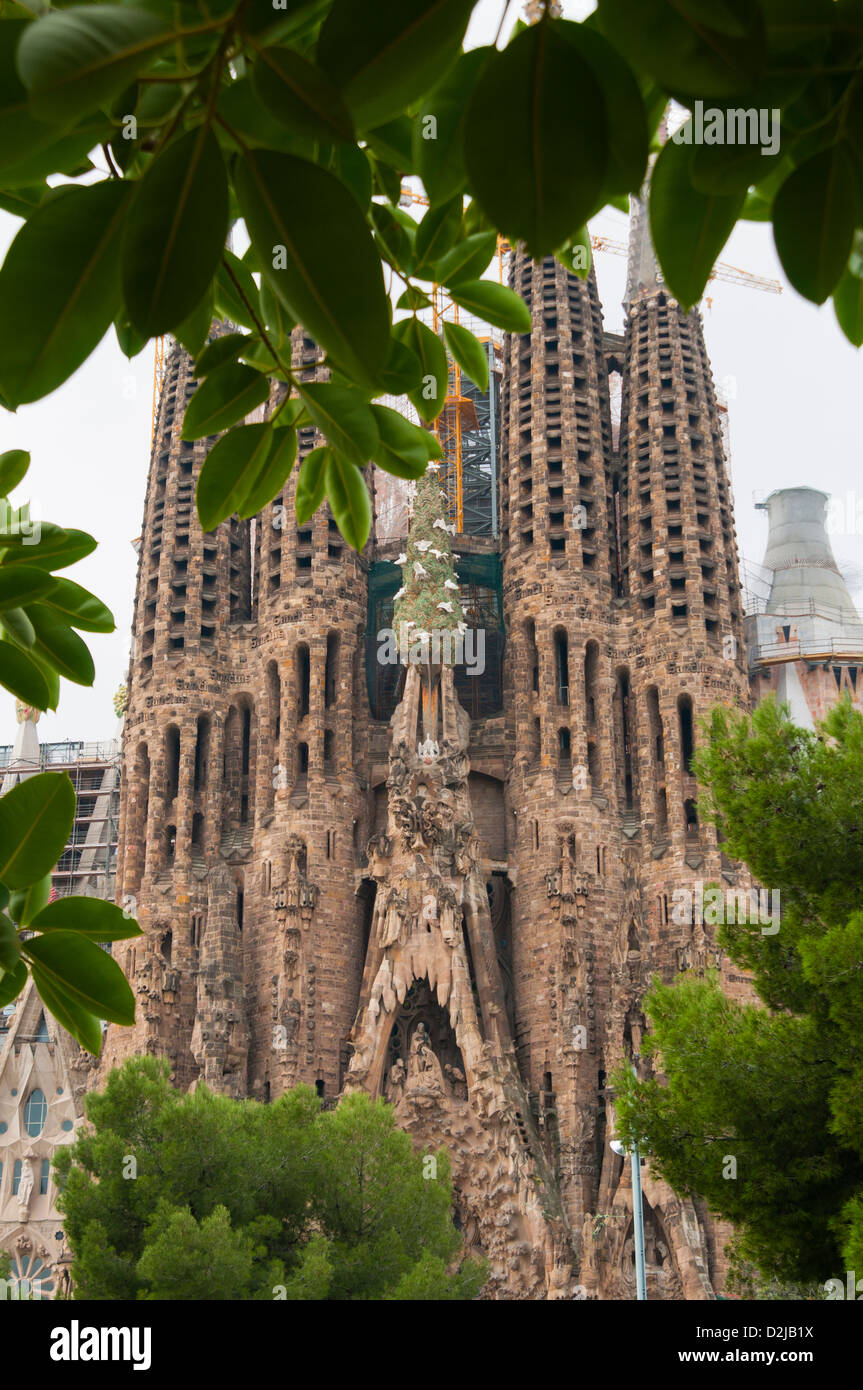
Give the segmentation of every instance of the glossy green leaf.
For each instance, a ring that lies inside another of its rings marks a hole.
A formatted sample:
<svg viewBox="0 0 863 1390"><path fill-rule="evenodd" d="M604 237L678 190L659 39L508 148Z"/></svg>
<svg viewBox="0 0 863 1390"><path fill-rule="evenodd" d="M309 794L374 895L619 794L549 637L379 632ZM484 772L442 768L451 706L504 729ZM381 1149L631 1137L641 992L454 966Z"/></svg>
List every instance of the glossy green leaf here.
<svg viewBox="0 0 863 1390"><path fill-rule="evenodd" d="M303 526L315 513L323 501L325 494L325 475L326 463L331 451L327 446L319 446L312 450L302 462L295 491L295 513L298 526Z"/></svg>
<svg viewBox="0 0 863 1390"><path fill-rule="evenodd" d="M39 528L18 547L4 556L4 564L23 563L51 571L65 568L92 553L96 548L96 540L88 534L74 529L65 529L48 522L32 523ZM3 542L8 545L9 541L4 535ZM32 539L34 543L26 543Z"/></svg>
<svg viewBox="0 0 863 1390"><path fill-rule="evenodd" d="M165 21L142 9L114 5L98 4L74 7L50 13L28 26L18 49L18 71L30 94L31 108L36 116L47 120L68 123L77 116L95 110L122 92L152 56L171 39Z"/></svg>
<svg viewBox="0 0 863 1390"><path fill-rule="evenodd" d="M115 332L120 349L130 361L141 352L146 345L148 340L133 328L124 310L116 318L114 324Z"/></svg>
<svg viewBox="0 0 863 1390"><path fill-rule="evenodd" d="M385 367L380 376L380 385L387 393L395 395L405 394L420 387L422 379L422 365L417 354L400 341L394 331L389 358Z"/></svg>
<svg viewBox="0 0 863 1390"><path fill-rule="evenodd" d="M357 381L374 383L389 354L390 309L381 267L367 223L354 197L335 176L302 159L266 151L249 152L237 165L236 187L249 233L260 254L264 276L294 318L302 324L340 368Z"/></svg>
<svg viewBox="0 0 863 1390"><path fill-rule="evenodd" d="M173 335L193 358L202 352L207 342L214 316L214 282L211 281L203 297L189 315L174 327Z"/></svg>
<svg viewBox="0 0 863 1390"><path fill-rule="evenodd" d="M374 414L363 396L351 388L330 383L309 382L300 384L299 389L309 415L330 446L362 468L372 457L378 438Z"/></svg>
<svg viewBox="0 0 863 1390"><path fill-rule="evenodd" d="M43 711L53 707L56 702L52 701L50 689L40 665L31 656L9 641L0 639L0 684L25 703Z"/></svg>
<svg viewBox="0 0 863 1390"><path fill-rule="evenodd" d="M113 615L102 601L78 584L65 578L56 578L52 580L53 587L49 597L42 599L43 604L55 611L72 627L90 632L109 633L115 630Z"/></svg>
<svg viewBox="0 0 863 1390"><path fill-rule="evenodd" d="M423 265L431 266L448 252L461 237L463 227L462 210L462 196L458 195L446 203L428 209L417 228L416 237L417 271L421 274Z"/></svg>
<svg viewBox="0 0 863 1390"><path fill-rule="evenodd" d="M446 344L452 357L481 392L487 392L489 384L489 365L486 350L471 332L462 325L444 321L444 332Z"/></svg>
<svg viewBox="0 0 863 1390"><path fill-rule="evenodd" d="M0 913L0 967L5 972L13 972L18 968L21 958L20 939L14 923L5 913Z"/></svg>
<svg viewBox="0 0 863 1390"><path fill-rule="evenodd" d="M268 399L269 383L265 376L251 368L237 363L229 363L210 374L198 388L187 406L183 422L182 439L192 440L221 432L241 420Z"/></svg>
<svg viewBox="0 0 863 1390"><path fill-rule="evenodd" d="M0 610L21 606L22 602L29 602L45 595L57 585L59 581L42 569L21 564L0 567Z"/></svg>
<svg viewBox="0 0 863 1390"><path fill-rule="evenodd" d="M589 66L602 91L607 127L607 143L608 161L604 186L600 201L605 202L612 195L639 191L646 173L648 152L648 120L640 89L632 71L602 34L586 25L560 20L554 28L574 47Z"/></svg>
<svg viewBox="0 0 863 1390"><path fill-rule="evenodd" d="M148 167L136 190L126 225L122 261L123 293L129 316L140 332L148 337L162 334L181 323L198 306L219 266L228 226L228 188L226 172L218 142L208 126L199 126L173 141Z"/></svg>
<svg viewBox="0 0 863 1390"><path fill-rule="evenodd" d="M217 311L233 323L249 329L256 329L255 315L260 307L259 293L248 267L229 250L225 249L222 254L222 262L217 273L215 301Z"/></svg>
<svg viewBox="0 0 863 1390"><path fill-rule="evenodd" d="M396 476L409 479L418 479L424 475L429 460L442 457L442 451L436 437L428 431L415 426L402 415L388 407L373 405L373 409L380 437L374 458L379 467Z"/></svg>
<svg viewBox="0 0 863 1390"><path fill-rule="evenodd" d="M451 285L449 291L451 298L463 308L486 322L510 332L521 334L531 332L531 318L530 311L522 298L508 287L491 280L460 281L456 284Z"/></svg>
<svg viewBox="0 0 863 1390"><path fill-rule="evenodd" d="M297 453L297 435L295 429L289 426L273 429L269 452L236 513L242 518L253 517L280 493L293 468Z"/></svg>
<svg viewBox="0 0 863 1390"><path fill-rule="evenodd" d="M28 648L32 648L36 639L35 630L25 608L12 606L2 612L2 625L5 632L15 643Z"/></svg>
<svg viewBox="0 0 863 1390"><path fill-rule="evenodd" d="M28 612L36 632L34 653L48 661L63 676L77 684L91 687L95 678L95 669L91 653L80 636L50 608L38 603L29 605Z"/></svg>
<svg viewBox="0 0 863 1390"><path fill-rule="evenodd" d="M24 889L51 872L66 847L74 819L76 803L75 793L68 775L54 772L37 773L15 786L0 799L0 879L10 890Z"/></svg>
<svg viewBox="0 0 863 1390"><path fill-rule="evenodd" d="M30 463L30 454L26 451L18 449L12 449L0 455L0 496L8 497L9 493L21 482L28 470Z"/></svg>
<svg viewBox="0 0 863 1390"><path fill-rule="evenodd" d="M837 319L846 337L856 347L863 345L863 279L847 270L833 291L833 304Z"/></svg>
<svg viewBox="0 0 863 1390"><path fill-rule="evenodd" d="M370 534L372 519L371 501L363 474L353 463L331 448L325 464L325 489L328 502L341 534L355 551L361 551Z"/></svg>
<svg viewBox="0 0 863 1390"><path fill-rule="evenodd" d="M294 50L285 48L264 48L259 51L252 78L254 89L268 111L292 131L309 138L328 142L353 141L354 133L351 117L338 91L325 73Z"/></svg>
<svg viewBox="0 0 863 1390"><path fill-rule="evenodd" d="M96 941L111 941L135 938L144 934L135 920L127 917L119 907L102 899L82 896L59 897L45 906L31 921L32 929L40 931L66 930L79 933Z"/></svg>
<svg viewBox="0 0 863 1390"><path fill-rule="evenodd" d="M20 960L12 971L4 972L0 980L0 1007L4 1007L18 997L29 979L29 974L24 960Z"/></svg>
<svg viewBox="0 0 863 1390"><path fill-rule="evenodd" d="M458 56L475 0L336 0L322 27L317 50L317 60L341 91L358 124L368 130L400 114L428 89Z"/></svg>
<svg viewBox="0 0 863 1390"><path fill-rule="evenodd" d="M13 921L20 926L28 928L35 916L45 908L49 901L52 887L51 873L45 875L27 888L13 893L10 898L9 913Z"/></svg>
<svg viewBox="0 0 863 1390"><path fill-rule="evenodd" d="M494 224L511 239L525 241L533 257L539 259L555 250L593 211L608 172L608 127L602 90L589 65L555 22L541 22L523 31L501 52L491 58L475 87L465 127L465 158L474 194Z"/></svg>
<svg viewBox="0 0 863 1390"><path fill-rule="evenodd" d="M413 127L411 119L407 115L402 115L367 132L366 140L369 147L380 160L389 165L401 175L414 172Z"/></svg>
<svg viewBox="0 0 863 1390"><path fill-rule="evenodd" d="M669 288L687 310L701 298L714 263L735 225L744 202L744 193L741 189L736 195L703 194L693 188L689 176L689 150L686 145L668 141L655 164L650 184L649 213L652 240Z"/></svg>
<svg viewBox="0 0 863 1390"><path fill-rule="evenodd" d="M55 991L70 998L99 1018L124 1025L131 1025L134 1021L134 997L128 982L116 962L93 941L77 932L58 930L28 939L21 949L30 960L38 988L40 979L45 979Z"/></svg>
<svg viewBox="0 0 863 1390"><path fill-rule="evenodd" d="M228 333L215 338L206 346L195 361L195 374L197 378L202 379L227 363L235 360L245 346L253 340L246 335L238 333Z"/></svg>
<svg viewBox="0 0 863 1390"><path fill-rule="evenodd" d="M19 231L0 270L0 393L11 408L42 398L64 382L92 352L120 310L119 243L130 188L118 181L107 181L92 186L72 187L41 205Z"/></svg>
<svg viewBox="0 0 863 1390"><path fill-rule="evenodd" d="M271 289L266 281L262 281L260 292L260 301L264 325L273 344L278 351L285 351L286 360L290 359L290 341L295 322L279 298Z"/></svg>
<svg viewBox="0 0 863 1390"><path fill-rule="evenodd" d="M81 161L98 141L98 130L110 128L102 115L88 122L89 129L62 134L55 123L50 124L34 115L30 108L29 96L17 68L16 51L23 34L32 27L29 21L12 19L0 24L0 182L7 188L17 185L28 169L33 182L62 167L71 158ZM63 129L74 123L74 115L63 121Z"/></svg>
<svg viewBox="0 0 863 1390"><path fill-rule="evenodd" d="M837 144L813 156L792 173L778 191L773 203L773 226L775 243L784 270L793 286L806 298L820 305L826 300L844 273L852 246L857 210L853 164L842 146Z"/></svg>
<svg viewBox="0 0 863 1390"><path fill-rule="evenodd" d="M416 224L408 217L409 227L402 221L395 206L390 204L373 202L371 206L371 215L375 233L375 241L382 257L403 275L413 274L416 258L414 242L416 233Z"/></svg>
<svg viewBox="0 0 863 1390"><path fill-rule="evenodd" d="M470 100L475 83L493 51L492 47L481 47L461 55L439 83L428 93L413 121L414 164L432 204L442 203L463 191L468 181L463 152L464 130Z"/></svg>
<svg viewBox="0 0 863 1390"><path fill-rule="evenodd" d="M399 298L396 304L396 309L414 311L420 309L430 309L434 306L432 299L426 294L413 285L409 285L405 291Z"/></svg>
<svg viewBox="0 0 863 1390"><path fill-rule="evenodd" d="M710 28L702 5L700 14L681 0L599 0L598 11L602 31L637 71L648 73L664 90L702 97L729 95L746 90L758 79L766 61L766 35L760 7L747 0L724 0L722 7L709 7L715 14ZM738 33L728 33L729 25L719 16L719 9L734 17Z"/></svg>
<svg viewBox="0 0 863 1390"><path fill-rule="evenodd" d="M441 339L429 328L417 319L411 318L394 325L393 334L421 361L422 379L418 387L408 391L409 399L423 419L430 423L440 414L447 396L449 371L445 348Z"/></svg>
<svg viewBox="0 0 863 1390"><path fill-rule="evenodd" d="M203 530L209 531L237 511L260 475L272 446L273 431L271 424L257 423L236 428L216 443L207 456L198 479L196 497L198 513Z"/></svg>
<svg viewBox="0 0 863 1390"><path fill-rule="evenodd" d="M451 249L433 268L433 278L440 284L448 285L463 280L473 280L481 277L495 255L497 248L497 234L493 232L477 232L471 234Z"/></svg>
<svg viewBox="0 0 863 1390"><path fill-rule="evenodd" d="M94 1056L98 1056L102 1045L102 1032L99 1018L83 1007L77 999L58 986L53 976L33 964L32 969L33 980L40 997L50 1013L57 1021L83 1048Z"/></svg>

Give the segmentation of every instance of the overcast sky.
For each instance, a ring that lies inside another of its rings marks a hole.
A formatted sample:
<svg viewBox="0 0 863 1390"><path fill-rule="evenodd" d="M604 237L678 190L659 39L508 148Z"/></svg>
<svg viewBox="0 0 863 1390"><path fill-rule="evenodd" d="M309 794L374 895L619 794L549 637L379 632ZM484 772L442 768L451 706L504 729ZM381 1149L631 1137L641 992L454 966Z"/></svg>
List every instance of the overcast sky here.
<svg viewBox="0 0 863 1390"><path fill-rule="evenodd" d="M776 257L769 227L747 222L734 232L720 259L784 284L782 296L713 281L703 310L707 345L717 383L729 398L732 477L741 555L759 563L763 556L767 519L753 507L753 499L777 488L807 484L837 495L863 494L860 472L860 361L838 327L831 307L816 308L788 287ZM30 496L33 516L90 531L99 541L98 550L68 573L110 604L118 629L110 636L86 634L98 670L95 686L89 690L62 681L59 713L41 718L40 740L111 738L116 726L110 698L126 674L136 565L132 541L140 532L150 441L153 371L152 344L130 364L120 353L112 330L89 360L57 393L12 415L0 411L0 452L17 446L31 450L31 473L13 497L17 505ZM626 265L622 257L602 253L597 258L598 283L608 328L620 330ZM502 11L502 0L482 0L468 35L471 45L493 40ZM854 534L832 536L839 564L863 569L863 537ZM14 700L4 694L0 696L0 744L14 741ZM612 210L590 228L625 241L627 218ZM4 255L21 222L0 211L0 254ZM581 18L593 5L571 2L564 5L566 17ZM520 7L512 5L509 26Z"/></svg>

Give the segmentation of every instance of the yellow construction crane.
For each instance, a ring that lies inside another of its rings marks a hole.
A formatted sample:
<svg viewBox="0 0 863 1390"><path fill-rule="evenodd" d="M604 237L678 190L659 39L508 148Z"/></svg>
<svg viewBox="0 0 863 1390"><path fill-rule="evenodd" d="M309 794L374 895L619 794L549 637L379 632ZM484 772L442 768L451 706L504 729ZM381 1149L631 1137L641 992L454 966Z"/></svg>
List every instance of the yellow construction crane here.
<svg viewBox="0 0 863 1390"><path fill-rule="evenodd" d="M718 280L769 293L782 294L782 285L776 280L760 276L723 262L717 262L708 278L708 282ZM593 252L607 252L626 257L629 249L626 243L604 235L591 235L590 239Z"/></svg>

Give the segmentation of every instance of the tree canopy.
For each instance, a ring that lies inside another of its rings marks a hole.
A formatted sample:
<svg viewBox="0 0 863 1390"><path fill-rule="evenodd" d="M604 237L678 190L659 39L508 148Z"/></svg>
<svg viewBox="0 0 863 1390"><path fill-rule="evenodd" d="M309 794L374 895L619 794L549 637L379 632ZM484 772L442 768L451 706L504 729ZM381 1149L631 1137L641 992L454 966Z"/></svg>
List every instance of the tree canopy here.
<svg viewBox="0 0 863 1390"><path fill-rule="evenodd" d="M312 1089L301 1085L271 1104L222 1098L203 1087L182 1095L168 1084L168 1063L147 1057L133 1059L111 1073L104 1091L86 1098L88 1127L72 1146L61 1149L54 1160L62 1186L59 1202L74 1259L72 1276L78 1300L451 1300L475 1298L487 1274L484 1262L461 1257L462 1240L453 1222L449 1161L446 1153L416 1155L409 1136L395 1127L392 1107L361 1094L346 1096L334 1111L325 1111Z"/></svg>
<svg viewBox="0 0 863 1390"><path fill-rule="evenodd" d="M769 699L748 716L717 708L705 728L709 740L696 756L696 770L705 794L701 805L717 824L727 853L746 862L758 882L781 894L780 930L763 934L759 923L733 921L719 928L719 942L736 965L750 971L763 1006L737 1004L722 993L717 978L687 977L672 985L655 982L644 1003L650 1023L649 1047L660 1075L645 1081L626 1071L615 1077L622 1134L637 1142L675 1189L705 1197L712 1209L739 1227L738 1253L768 1280L808 1283L842 1277L863 1263L863 915L860 901L863 855L863 717L844 699L814 732L793 726L786 710Z"/></svg>

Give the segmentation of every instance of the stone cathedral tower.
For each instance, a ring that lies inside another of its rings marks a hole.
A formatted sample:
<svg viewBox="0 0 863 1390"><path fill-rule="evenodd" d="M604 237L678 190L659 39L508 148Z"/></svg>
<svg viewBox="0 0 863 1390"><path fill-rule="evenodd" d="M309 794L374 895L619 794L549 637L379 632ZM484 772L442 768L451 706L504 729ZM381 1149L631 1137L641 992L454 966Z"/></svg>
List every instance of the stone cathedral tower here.
<svg viewBox="0 0 863 1390"><path fill-rule="evenodd" d="M401 582L403 536L374 535L360 558L344 545L325 507L302 531L293 524L293 484L253 522L232 521L202 535L193 508L194 483L210 440L186 445L178 437L194 366L178 347L170 356L152 459L141 548L125 750L120 879L147 935L118 949L140 1001L135 1030L109 1029L104 1067L142 1050L169 1056L177 1082L265 1100L304 1080L331 1104L346 1088L386 1095L416 1142L450 1149L458 1218L467 1242L491 1257L490 1297L628 1297L634 1284L629 1167L613 1154L612 1069L641 1052L641 997L651 975L716 964L719 955L703 924L675 925L671 894L700 882L737 880L699 816L691 767L698 717L717 701L745 705L748 699L734 531L719 416L698 313L684 314L661 284L639 204L634 208L625 334L605 333L594 275L582 283L551 259L537 265L514 253L511 280L533 310L532 333L507 339L487 411L500 423L494 487L500 514L453 537L453 576L467 624L486 639L482 675L443 659L382 668L377 641ZM711 1298L721 1273L721 1244L705 1213L644 1173L649 1297ZM314 373L315 345L296 332L293 361ZM610 382L621 377L620 437L611 419Z"/></svg>

